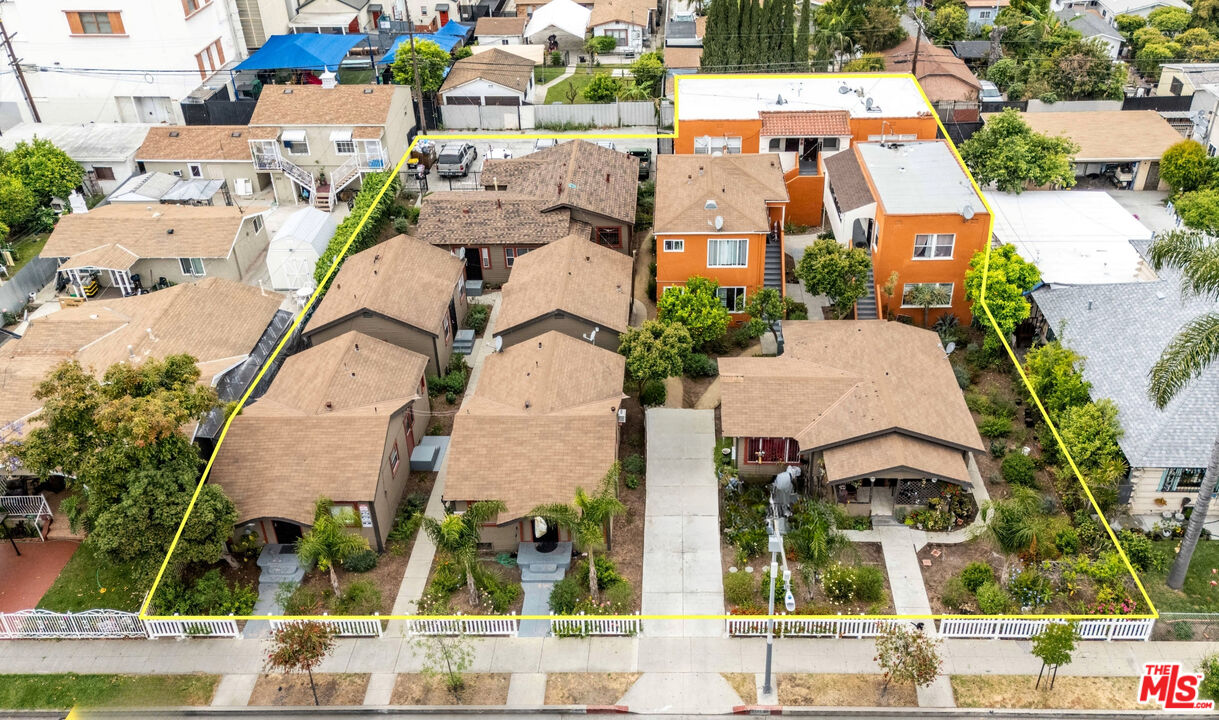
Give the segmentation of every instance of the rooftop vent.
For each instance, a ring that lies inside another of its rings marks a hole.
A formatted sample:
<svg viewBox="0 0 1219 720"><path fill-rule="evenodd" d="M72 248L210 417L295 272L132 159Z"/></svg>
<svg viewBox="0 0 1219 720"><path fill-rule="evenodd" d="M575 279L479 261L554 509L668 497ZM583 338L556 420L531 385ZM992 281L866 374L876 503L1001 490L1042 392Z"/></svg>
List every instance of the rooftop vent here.
<svg viewBox="0 0 1219 720"><path fill-rule="evenodd" d="M174 233L174 229L172 228L167 228L166 230L166 234L169 235L173 235Z"/></svg>
<svg viewBox="0 0 1219 720"><path fill-rule="evenodd" d="M230 134L230 137L236 138L240 138L242 136L242 132L240 131L235 131Z"/></svg>
<svg viewBox="0 0 1219 720"><path fill-rule="evenodd" d="M709 199L705 204L704 209L710 210L717 209L718 205L714 199Z"/></svg>
<svg viewBox="0 0 1219 720"><path fill-rule="evenodd" d="M283 94L291 94L293 93L293 89L291 88L286 88L283 90Z"/></svg>
<svg viewBox="0 0 1219 720"><path fill-rule="evenodd" d="M180 136L180 132L178 131L170 131L168 135L172 138L176 138Z"/></svg>
<svg viewBox="0 0 1219 720"><path fill-rule="evenodd" d="M363 90L364 95L365 94L373 94L375 90L371 88L367 88Z"/></svg>

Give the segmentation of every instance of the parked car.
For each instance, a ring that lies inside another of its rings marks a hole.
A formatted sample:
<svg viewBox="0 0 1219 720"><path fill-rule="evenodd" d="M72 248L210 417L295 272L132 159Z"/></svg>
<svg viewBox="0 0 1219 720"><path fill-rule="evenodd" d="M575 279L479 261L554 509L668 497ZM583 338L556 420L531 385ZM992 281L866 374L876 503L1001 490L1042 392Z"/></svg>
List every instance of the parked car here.
<svg viewBox="0 0 1219 720"><path fill-rule="evenodd" d="M640 180L646 180L650 177L651 161L651 150L647 149L632 149L627 151L628 154L639 159L640 163L640 168L638 176Z"/></svg>
<svg viewBox="0 0 1219 720"><path fill-rule="evenodd" d="M477 150L471 143L449 143L442 146L436 164L437 172L440 177L467 176L473 164L477 158Z"/></svg>
<svg viewBox="0 0 1219 720"><path fill-rule="evenodd" d="M1005 100L1004 96L993 82L983 80L979 82L981 86L980 99L983 102L1000 102Z"/></svg>
<svg viewBox="0 0 1219 720"><path fill-rule="evenodd" d="M616 150L616 146L612 141L606 140L596 141L596 144L602 147L607 148L611 150Z"/></svg>
<svg viewBox="0 0 1219 720"><path fill-rule="evenodd" d="M489 150L488 159L511 159L513 156L512 150L505 148L497 148Z"/></svg>

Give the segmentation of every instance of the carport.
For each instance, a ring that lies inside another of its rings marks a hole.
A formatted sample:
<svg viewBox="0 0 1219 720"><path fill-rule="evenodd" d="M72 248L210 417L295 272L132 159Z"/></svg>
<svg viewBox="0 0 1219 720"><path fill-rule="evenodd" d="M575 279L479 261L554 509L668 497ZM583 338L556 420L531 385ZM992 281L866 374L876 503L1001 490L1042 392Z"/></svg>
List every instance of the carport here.
<svg viewBox="0 0 1219 720"><path fill-rule="evenodd" d="M271 36L261 48L237 66L234 71L270 71L283 69L296 70L337 71L341 62L355 46L366 40L368 36L361 34L334 34L299 33Z"/></svg>

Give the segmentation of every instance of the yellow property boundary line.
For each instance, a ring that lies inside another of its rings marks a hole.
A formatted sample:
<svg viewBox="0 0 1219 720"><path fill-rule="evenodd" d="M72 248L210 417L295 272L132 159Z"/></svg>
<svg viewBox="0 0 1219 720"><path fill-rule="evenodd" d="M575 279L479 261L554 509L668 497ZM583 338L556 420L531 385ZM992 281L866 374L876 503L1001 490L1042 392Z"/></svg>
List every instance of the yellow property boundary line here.
<svg viewBox="0 0 1219 720"><path fill-rule="evenodd" d="M936 620L940 619L1011 620L1064 619L1068 620L1155 619L1159 614L1125 552L1070 455L1057 429L1031 385L1006 337L997 331L997 323L986 301L986 292L994 226L994 212L964 162L930 101L916 79L910 73L853 73L815 74L688 75L675 77L675 87L679 89L682 78L739 80L764 79L805 79L810 78L857 79L904 78L914 83L952 151L990 215L982 288L981 306L1055 439L1151 612L1144 614L1115 615L1049 614L1008 615L916 614L904 615L731 615L727 614L653 615L640 614L591 616L596 619L682 620L764 620L769 618L821 620L869 619L876 620ZM402 167L420 138L436 140L621 139L676 139L679 131L679 90L675 90L674 109L674 132L670 134L593 133L587 134L439 134L415 137L384 184L312 295L239 401L237 411L244 407L251 393L319 297L321 289L326 287L354 240ZM230 426L238 412L231 412L227 419L172 543L139 612L140 620L210 621L225 620L544 620L584 617L553 615L301 615L166 616L149 614L148 609L166 569Z"/></svg>

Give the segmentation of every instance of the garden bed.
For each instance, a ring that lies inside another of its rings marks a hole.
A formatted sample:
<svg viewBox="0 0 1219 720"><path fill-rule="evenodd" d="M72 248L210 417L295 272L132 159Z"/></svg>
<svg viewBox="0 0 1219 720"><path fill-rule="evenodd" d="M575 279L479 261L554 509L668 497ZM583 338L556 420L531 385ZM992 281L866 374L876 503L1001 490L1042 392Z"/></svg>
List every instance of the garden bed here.
<svg viewBox="0 0 1219 720"><path fill-rule="evenodd" d="M912 684L891 683L882 696L884 680L882 675L850 674L789 674L777 674L775 681L780 705L796 707L914 707L918 705L917 692Z"/></svg>
<svg viewBox="0 0 1219 720"><path fill-rule="evenodd" d="M757 696L756 675L751 673L721 673L721 675L737 694L743 704L750 705L756 704L757 700Z"/></svg>
<svg viewBox="0 0 1219 720"><path fill-rule="evenodd" d="M259 676L247 705L253 707L286 706L314 706L314 698L308 675L303 673L288 674L267 674ZM318 699L322 706L357 706L362 705L369 681L370 675L363 674L313 673Z"/></svg>
<svg viewBox="0 0 1219 720"><path fill-rule="evenodd" d="M928 544L918 552L924 583L927 589L932 611L936 614L957 614L964 610L958 607L950 608L945 605L938 591L946 586L953 578L958 577L966 567L974 563L981 563L991 566L994 577L999 577L1009 561L988 538L980 537L964 543L943 545L939 544ZM931 561L930 567L923 561ZM976 604L971 610L977 612Z"/></svg>
<svg viewBox="0 0 1219 720"><path fill-rule="evenodd" d="M523 593L520 568L514 562L510 565L501 564L497 559L505 554L480 553L478 561L481 569L489 580L479 581L479 603L471 602L465 578L465 572L441 553L437 551L430 571L424 600L420 608L420 614L460 614L465 615L520 614L523 603ZM495 588L501 588L500 600L493 602L490 598Z"/></svg>
<svg viewBox="0 0 1219 720"><path fill-rule="evenodd" d="M546 677L545 705L615 705L640 677L640 673L550 673Z"/></svg>
<svg viewBox="0 0 1219 720"><path fill-rule="evenodd" d="M397 675L391 699L390 705L461 705L490 706L506 704L511 676L507 673L466 673L461 676L463 687L455 692L448 688L442 675L428 675L417 673Z"/></svg>
<svg viewBox="0 0 1219 720"><path fill-rule="evenodd" d="M981 675L977 676L951 676L951 683L957 707L969 708L1108 710L1158 710L1158 704L1140 704L1136 702L1138 683L1138 677L1080 677L1059 675L1052 690L1045 689L1047 684L1043 678L1041 690L1035 689L1036 676L1014 675Z"/></svg>

